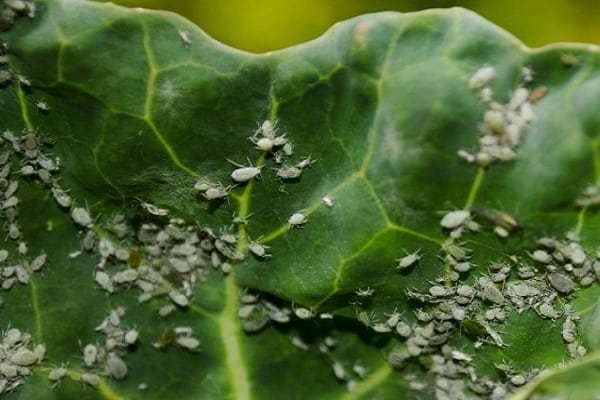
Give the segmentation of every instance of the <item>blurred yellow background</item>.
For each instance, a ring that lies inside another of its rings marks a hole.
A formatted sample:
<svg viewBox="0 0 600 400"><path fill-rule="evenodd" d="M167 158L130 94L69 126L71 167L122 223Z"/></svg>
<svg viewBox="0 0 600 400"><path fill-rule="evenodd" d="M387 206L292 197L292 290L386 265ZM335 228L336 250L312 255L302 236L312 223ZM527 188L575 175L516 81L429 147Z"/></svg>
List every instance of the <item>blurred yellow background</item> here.
<svg viewBox="0 0 600 400"><path fill-rule="evenodd" d="M528 45L534 47L553 42L561 41L600 42L600 0L416 0L115 0L122 5L170 10L178 13L197 23L202 29L215 38L231 46L249 51L262 52L280 48L305 41L318 36L335 22L364 13L385 10L408 11L437 7L463 6L475 11L514 34Z"/></svg>

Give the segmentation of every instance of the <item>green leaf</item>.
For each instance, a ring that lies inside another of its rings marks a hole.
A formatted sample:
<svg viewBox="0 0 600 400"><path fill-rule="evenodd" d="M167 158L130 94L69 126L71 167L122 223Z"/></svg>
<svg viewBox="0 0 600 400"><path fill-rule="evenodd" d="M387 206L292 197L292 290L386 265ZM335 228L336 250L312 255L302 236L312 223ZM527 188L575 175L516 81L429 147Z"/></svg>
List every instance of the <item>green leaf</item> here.
<svg viewBox="0 0 600 400"><path fill-rule="evenodd" d="M248 253L248 237L270 247L271 258L248 257L235 265L229 276L211 268L191 298L192 304L164 319L156 311L167 302L164 297L138 304L139 290L125 290L109 296L92 279L99 256L87 252L74 259L67 255L79 248L83 233L37 180L21 178L19 219L30 254L48 253L48 265L26 285L17 285L2 295L1 328L17 327L48 347L45 359L23 386L5 398L84 399L217 399L290 399L433 398L433 393L409 389L407 375L425 375L416 362L399 372L388 366L386 355L403 342L392 334L378 334L359 323L359 312L370 312L379 320L396 309L412 322L415 305L407 299L406 289L428 290L429 282L448 272L440 258L447 235L439 225L445 211L464 208L498 209L513 215L524 228L503 240L483 218L481 232L462 237L473 252L474 278L486 272L488 264L514 254L526 258L537 238L577 230L589 252L598 244L599 213L592 207L576 208L574 202L587 185L600 182L600 149L598 137L599 48L589 45L556 45L533 51L479 17L463 9L433 10L410 14L384 13L363 16L336 25L316 41L275 52L252 55L218 44L189 22L172 14L73 0L39 0L36 19L21 18L3 37L10 51L10 67L31 81L32 87L17 82L0 91L3 130L34 129L56 140L50 152L61 159L60 185L69 190L77 206L87 206L102 229L116 211L124 213L133 226L152 218L138 206L143 201L168 209L171 215L216 231L232 224L232 215L249 218L249 222L235 227L239 250ZM467 165L456 154L459 149L476 149L485 106L468 82L481 65L493 65L498 75L491 84L497 99L505 103L520 82L523 66L535 71L534 85L545 85L549 93L535 105L536 120L527 128L516 160L482 169ZM476 354L477 372L497 380L493 365L506 360L519 370L550 367L568 359L558 325L529 312L513 314L501 328L507 347L483 346ZM82 371L81 346L104 340L94 329L117 305L125 307L124 326L140 330L140 343L124 355L130 372L121 382L104 377L97 391L76 381ZM271 324L259 333L246 334L238 317L238 298L247 287L278 303L333 314L334 320L297 320L287 325ZM248 138L266 119L274 120L295 146L291 163L308 156L317 161L297 180L285 183L274 175L275 161L254 149ZM243 163L248 158L262 167L262 178L233 188L228 202L206 202L192 187L200 178L229 185L233 167L227 160ZM191 326L202 343L200 353L171 346L162 352L151 346L175 326ZM598 287L579 290L574 308L582 312L581 333L589 349L597 349L588 311L597 299ZM358 362L368 369L351 392L333 375L332 364L338 361L349 371ZM49 368L67 362L71 377L55 387L46 379ZM396 259L419 249L422 259L407 273L395 270ZM473 341L458 330L454 343L473 353ZM287 218L302 210L309 222L293 229ZM338 341L329 353L319 352L318 345L329 335ZM292 337L300 337L310 346L307 352L291 345ZM359 300L356 290L374 288L373 296ZM6 246L16 261L15 243L7 239ZM46 112L35 105L41 100L52 108ZM334 200L332 208L322 204L324 195ZM123 246L139 245L132 237ZM139 383L149 384L146 392L138 389Z"/></svg>

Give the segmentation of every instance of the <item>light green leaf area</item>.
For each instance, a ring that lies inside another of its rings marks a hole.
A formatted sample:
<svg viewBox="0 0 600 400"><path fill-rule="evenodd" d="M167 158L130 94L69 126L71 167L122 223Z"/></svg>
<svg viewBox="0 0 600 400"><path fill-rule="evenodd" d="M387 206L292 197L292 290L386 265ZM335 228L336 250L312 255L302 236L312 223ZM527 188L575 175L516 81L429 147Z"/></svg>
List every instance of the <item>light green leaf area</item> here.
<svg viewBox="0 0 600 400"><path fill-rule="evenodd" d="M0 329L13 326L29 332L49 349L44 362L9 399L351 399L432 398L432 394L409 390L404 375L423 372L415 365L397 373L388 366L384 355L400 341L391 334L376 334L356 320L358 311L370 311L380 320L395 308L414 320L405 292L408 288L424 289L445 270L439 246L448 238L438 223L445 211L474 205L505 210L525 227L504 240L497 237L485 221L481 232L463 236L477 266L472 276L486 272L489 262L532 251L536 238L577 229L590 252L599 242L600 215L593 209L576 209L574 201L586 185L600 181L599 97L600 91L600 59L598 47L562 44L533 51L474 14L462 9L435 10L409 14L383 13L363 16L336 25L316 41L275 52L256 55L226 48L177 15L74 0L42 0L35 19L22 18L4 37L9 46L12 68L32 81L31 89L12 85L0 91L1 129L35 128L56 140L52 153L61 157L61 182L80 206L87 206L100 222L120 210L133 220L140 219L139 200L170 209L171 215L217 230L232 223L232 215L249 216L249 224L237 231L242 244L250 237L270 246L270 259L246 258L226 277L215 270L196 290L190 307L167 318L157 316L158 300L140 305L133 290L111 295L99 290L92 277L97 258L89 253L72 260L67 255L80 247L81 233L40 184L24 181L20 191L20 219L31 253L48 252L50 264L26 286L18 285L1 295L6 305L0 310ZM476 149L484 107L468 82L473 72L485 64L495 66L498 77L491 83L497 98L505 102L520 81L522 66L533 68L536 84L548 86L548 94L535 106L536 120L527 130L516 160L483 170L466 164L455 153L460 149ZM102 340L94 329L113 307L123 305L127 311L122 324L139 329L141 342L126 358L131 373L123 382L105 378L97 390L69 378L54 388L46 377L48 367L66 362L73 371L81 371L81 345ZM494 378L494 363L507 360L520 369L550 367L568 359L558 323L541 320L532 312L512 316L502 330L507 347L501 349L488 345L477 351L476 366ZM293 304L336 315L333 320L315 319L268 327L258 334L244 334L238 318L238 296L246 288L256 289ZM275 163L255 150L248 138L265 119L277 120L280 128L294 144L294 162L310 155L316 162L295 182L283 182L274 175ZM261 179L234 188L229 200L216 205L199 197L192 186L200 177L230 185L233 167L226 159L245 164L247 158L264 166ZM165 332L177 325L192 326L202 342L202 352L194 353L173 347L160 352L151 346ZM598 348L596 303L598 287L578 291L576 307L582 314L583 335L590 350ZM369 371L350 393L335 377L330 366L335 359L350 369L358 361ZM423 259L408 273L397 272L394 260L420 248ZM331 355L321 354L315 345L329 334L339 341ZM292 228L286 221L301 209L309 220L302 228ZM291 345L292 336L300 336L312 346L306 352ZM369 299L359 299L354 291L370 287L376 291ZM565 52L578 58L577 65L567 66L560 59ZM455 338L466 350L474 352L470 338ZM43 113L34 106L41 99L52 108ZM321 199L328 195L334 207L325 207ZM145 392L136 389L144 381L150 387ZM189 34L189 45L180 37Z"/></svg>

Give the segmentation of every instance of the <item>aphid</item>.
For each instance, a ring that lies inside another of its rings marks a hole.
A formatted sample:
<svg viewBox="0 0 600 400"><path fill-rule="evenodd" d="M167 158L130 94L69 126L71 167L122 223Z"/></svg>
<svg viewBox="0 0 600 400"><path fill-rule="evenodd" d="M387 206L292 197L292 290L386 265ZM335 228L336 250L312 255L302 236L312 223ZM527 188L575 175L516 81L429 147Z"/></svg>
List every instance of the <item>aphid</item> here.
<svg viewBox="0 0 600 400"><path fill-rule="evenodd" d="M138 390L143 391L148 389L148 385L145 383L140 383L138 386Z"/></svg>
<svg viewBox="0 0 600 400"><path fill-rule="evenodd" d="M99 286L103 289L110 293L114 292L114 287L109 275L106 272L102 271L96 271L96 273L94 277L94 279Z"/></svg>
<svg viewBox="0 0 600 400"><path fill-rule="evenodd" d="M372 296L375 292L375 289L368 287L366 289L362 289L360 288L355 291L356 295L360 297L368 297Z"/></svg>
<svg viewBox="0 0 600 400"><path fill-rule="evenodd" d="M353 370L354 372L359 378L364 379L367 375L367 369L363 366L360 364L356 364L353 366Z"/></svg>
<svg viewBox="0 0 600 400"><path fill-rule="evenodd" d="M302 160L296 164L296 167L302 169L309 167L311 167L316 161L311 159L310 155L309 157L306 158Z"/></svg>
<svg viewBox="0 0 600 400"><path fill-rule="evenodd" d="M124 340L126 344L131 345L135 344L138 340L139 336L139 332L137 330L133 329L128 331L127 331L124 337Z"/></svg>
<svg viewBox="0 0 600 400"><path fill-rule="evenodd" d="M4 249L0 249L0 263L2 263L7 260L9 255L8 251Z"/></svg>
<svg viewBox="0 0 600 400"><path fill-rule="evenodd" d="M47 260L47 256L46 254L42 254L33 259L30 265L30 267L32 271L37 272L41 270L45 264Z"/></svg>
<svg viewBox="0 0 600 400"><path fill-rule="evenodd" d="M292 227L296 227L300 226L304 224L308 221L306 217L303 213L297 212L292 215L288 220L288 222Z"/></svg>
<svg viewBox="0 0 600 400"><path fill-rule="evenodd" d="M398 335L402 337L407 338L412 334L412 328L405 322L401 321L396 324L395 328Z"/></svg>
<svg viewBox="0 0 600 400"><path fill-rule="evenodd" d="M529 256L533 259L538 262L546 264L550 263L552 260L552 256L545 251L543 250L536 250Z"/></svg>
<svg viewBox="0 0 600 400"><path fill-rule="evenodd" d="M487 300L493 303L498 304L503 304L505 300L503 294L494 284L490 283L483 286L479 294L482 299Z"/></svg>
<svg viewBox="0 0 600 400"><path fill-rule="evenodd" d="M483 324L484 328L486 332L490 337L497 347L504 347L505 345L500 335L493 329L487 324Z"/></svg>
<svg viewBox="0 0 600 400"><path fill-rule="evenodd" d="M384 323L375 323L372 327L374 331L380 333L384 333L391 332L392 328L388 324Z"/></svg>
<svg viewBox="0 0 600 400"><path fill-rule="evenodd" d="M333 319L333 314L329 313L320 313L319 316L320 319Z"/></svg>
<svg viewBox="0 0 600 400"><path fill-rule="evenodd" d="M8 186L5 190L4 192L4 196L5 198L9 198L11 197L17 192L19 185L18 181L10 181L9 185Z"/></svg>
<svg viewBox="0 0 600 400"><path fill-rule="evenodd" d="M343 381L347 379L347 374L342 364L337 361L333 361L335 362L332 365L332 369L334 374L336 378Z"/></svg>
<svg viewBox="0 0 600 400"><path fill-rule="evenodd" d="M74 208L71 213L72 218L74 222L86 228L91 226L92 225L92 221L91 217L86 209L82 208Z"/></svg>
<svg viewBox="0 0 600 400"><path fill-rule="evenodd" d="M95 374L89 373L82 373L80 376L80 380L85 383L91 386L95 387L99 385L100 385L101 381L99 376Z"/></svg>
<svg viewBox="0 0 600 400"><path fill-rule="evenodd" d="M396 266L397 269L402 270L406 269L410 267L419 261L422 257L420 254L420 250L417 250L416 252L410 253L405 256L401 258L396 260L398 264Z"/></svg>
<svg viewBox="0 0 600 400"><path fill-rule="evenodd" d="M2 209L5 209L15 207L19 204L19 199L15 196L11 196L2 203Z"/></svg>
<svg viewBox="0 0 600 400"><path fill-rule="evenodd" d="M249 138L255 146L256 149L264 152L268 152L272 151L272 150L275 145L272 137L266 137L258 138L255 136L253 136Z"/></svg>
<svg viewBox="0 0 600 400"><path fill-rule="evenodd" d="M448 294L447 290L443 286L435 285L429 288L429 292L432 296L437 297L442 297L447 295Z"/></svg>
<svg viewBox="0 0 600 400"><path fill-rule="evenodd" d="M444 215L440 223L443 228L450 229L454 229L458 228L464 224L470 217L470 212L466 210L455 210L457 211L452 211Z"/></svg>
<svg viewBox="0 0 600 400"><path fill-rule="evenodd" d="M270 257L271 255L267 253L267 249L269 249L269 246L259 244L259 243L255 242L251 242L248 246L249 251L253 253L256 257L263 258Z"/></svg>
<svg viewBox="0 0 600 400"><path fill-rule="evenodd" d="M299 337L297 336L293 336L291 339L291 341L292 345L304 351L308 351L309 350L309 346Z"/></svg>
<svg viewBox="0 0 600 400"><path fill-rule="evenodd" d="M38 362L38 358L36 354L30 350L25 348L21 348L11 355L10 360L12 363L18 366L29 366L34 364Z"/></svg>
<svg viewBox="0 0 600 400"><path fill-rule="evenodd" d="M92 366L96 363L98 355L98 349L95 345L91 344L89 344L84 347L83 352L83 359L84 363L87 367L91 367Z"/></svg>
<svg viewBox="0 0 600 400"><path fill-rule="evenodd" d="M167 305L162 306L158 311L159 316L164 317L168 316L169 315L176 310L176 309L175 305L171 304L167 304Z"/></svg>
<svg viewBox="0 0 600 400"><path fill-rule="evenodd" d="M469 86L475 89L479 89L483 87L489 83L496 75L495 68L491 66L483 66L476 71L471 77L469 81Z"/></svg>
<svg viewBox="0 0 600 400"><path fill-rule="evenodd" d="M300 319L305 320L310 319L314 316L313 312L306 308L298 307L300 308L295 308L294 311L295 315Z"/></svg>
<svg viewBox="0 0 600 400"><path fill-rule="evenodd" d="M471 153L463 149L459 150L458 149L457 155L462 159L468 163L472 163L476 160L474 155Z"/></svg>
<svg viewBox="0 0 600 400"><path fill-rule="evenodd" d="M244 166L228 159L227 161L240 168L235 169L231 174L231 178L238 183L242 183L247 182L256 177L260 177L262 166L255 167L249 162L250 166Z"/></svg>
<svg viewBox="0 0 600 400"><path fill-rule="evenodd" d="M533 90L529 96L529 103L534 104L538 102L545 97L548 92L548 88L547 87L542 85L537 87Z"/></svg>
<svg viewBox="0 0 600 400"><path fill-rule="evenodd" d="M527 66L526 66L522 68L522 76L523 80L525 83L529 83L533 81L534 79L534 72L531 67Z"/></svg>
<svg viewBox="0 0 600 400"><path fill-rule="evenodd" d="M18 254L22 256L26 255L28 251L28 248L27 243L23 242L19 242L17 250L18 250Z"/></svg>
<svg viewBox="0 0 600 400"><path fill-rule="evenodd" d="M141 202L140 205L143 208L149 213L156 216L164 216L168 215L168 210L163 208L161 208L150 203L146 202Z"/></svg>
<svg viewBox="0 0 600 400"><path fill-rule="evenodd" d="M256 136L261 135L268 138L274 138L276 134L277 128L277 121L270 122L272 121L269 120L265 120L257 130L255 133Z"/></svg>
<svg viewBox="0 0 600 400"><path fill-rule="evenodd" d="M197 339L193 337L189 336L185 336L183 337L177 337L175 341L179 346L188 350L196 350L200 345L200 341Z"/></svg>
<svg viewBox="0 0 600 400"><path fill-rule="evenodd" d="M212 186L209 188L202 194L204 198L210 201L214 200L218 200L226 198L228 195L228 191L229 189L222 186L218 184L219 185Z"/></svg>
<svg viewBox="0 0 600 400"><path fill-rule="evenodd" d="M515 385L516 386L521 386L525 384L526 382L525 376L518 374L513 376L510 379L511 384Z"/></svg>
<svg viewBox="0 0 600 400"><path fill-rule="evenodd" d="M496 226L494 229L494 233L498 236L502 238L506 238L511 234L506 229L501 226Z"/></svg>
<svg viewBox="0 0 600 400"><path fill-rule="evenodd" d="M562 294L569 294L573 292L575 288L574 282L567 276L561 273L555 272L548 275L548 280L551 286L557 291Z"/></svg>
<svg viewBox="0 0 600 400"><path fill-rule="evenodd" d="M293 153L293 147L292 143L286 142L288 143L283 144L282 150L284 155L288 156L291 156ZM276 138L277 139L281 137Z"/></svg>
<svg viewBox="0 0 600 400"><path fill-rule="evenodd" d="M41 111L46 112L50 111L50 107L45 101L41 101L41 100L37 102L36 103L36 107Z"/></svg>
<svg viewBox="0 0 600 400"><path fill-rule="evenodd" d="M328 196L324 196L322 199L323 204L327 207L333 207L333 200L332 198Z"/></svg>
<svg viewBox="0 0 600 400"><path fill-rule="evenodd" d="M171 290L168 294L171 300L177 305L182 307L186 307L189 305L189 301L187 297L183 294L180 292L176 290Z"/></svg>
<svg viewBox="0 0 600 400"><path fill-rule="evenodd" d="M189 32L181 30L179 30L178 33L179 36L184 45L191 45L192 43Z"/></svg>
<svg viewBox="0 0 600 400"><path fill-rule="evenodd" d="M51 370L48 375L48 379L55 382L59 381L65 377L67 373L68 372L66 368L62 367L58 367Z"/></svg>
<svg viewBox="0 0 600 400"><path fill-rule="evenodd" d="M557 319L560 315L557 310L552 307L552 305L545 302L534 308L540 317L544 318L548 318L553 320Z"/></svg>
<svg viewBox="0 0 600 400"><path fill-rule="evenodd" d="M134 269L130 268L123 270L113 275L112 280L114 283L119 284L125 284L134 282L138 277L139 275L138 271Z"/></svg>
<svg viewBox="0 0 600 400"><path fill-rule="evenodd" d="M579 61L577 57L577 56L571 53L563 53L561 56L561 61L565 66L570 67L575 67L579 65Z"/></svg>
<svg viewBox="0 0 600 400"><path fill-rule="evenodd" d="M118 356L114 353L109 353L106 360L106 364L108 372L112 377L118 380L121 380L125 378L128 372L127 366L123 360Z"/></svg>
<svg viewBox="0 0 600 400"><path fill-rule="evenodd" d="M276 170L276 176L282 179L295 179L299 178L302 174L303 170L301 168L294 166L289 166L283 165L283 166L277 169Z"/></svg>

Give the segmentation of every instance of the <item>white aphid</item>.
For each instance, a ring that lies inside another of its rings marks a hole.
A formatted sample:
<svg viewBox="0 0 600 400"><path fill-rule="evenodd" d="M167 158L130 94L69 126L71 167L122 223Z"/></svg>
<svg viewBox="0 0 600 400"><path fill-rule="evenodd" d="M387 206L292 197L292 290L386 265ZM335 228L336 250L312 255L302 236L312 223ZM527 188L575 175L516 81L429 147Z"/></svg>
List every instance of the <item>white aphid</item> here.
<svg viewBox="0 0 600 400"><path fill-rule="evenodd" d="M300 350L307 351L309 350L309 346L298 336L293 336L291 339L291 341L292 345L300 349Z"/></svg>
<svg viewBox="0 0 600 400"><path fill-rule="evenodd" d="M488 84L496 75L495 68L491 66L483 66L476 71L471 77L469 81L469 84L471 88L479 89Z"/></svg>
<svg viewBox="0 0 600 400"><path fill-rule="evenodd" d="M355 291L356 295L360 297L368 297L372 296L375 292L375 289L368 287L364 289L362 289L360 288Z"/></svg>
<svg viewBox="0 0 600 400"><path fill-rule="evenodd" d="M93 366L96 363L98 355L98 350L96 346L92 344L89 344L84 347L83 352L83 360L85 365L89 367Z"/></svg>
<svg viewBox="0 0 600 400"><path fill-rule="evenodd" d="M456 210L445 214L440 223L443 228L450 229L455 229L461 227L470 217L470 212L467 210Z"/></svg>
<svg viewBox="0 0 600 400"><path fill-rule="evenodd" d="M175 305L171 304L167 304L167 305L162 306L158 311L159 316L164 317L166 317L176 310L176 309Z"/></svg>
<svg viewBox="0 0 600 400"><path fill-rule="evenodd" d="M125 284L134 282L137 278L138 278L139 274L137 270L132 268L129 268L124 270L120 271L113 275L112 280L114 283L119 284Z"/></svg>
<svg viewBox="0 0 600 400"><path fill-rule="evenodd" d="M180 346L186 349L190 350L194 350L198 348L200 344L199 340L193 337L186 336L184 337L179 337L176 339L176 343Z"/></svg>
<svg viewBox="0 0 600 400"><path fill-rule="evenodd" d="M228 195L228 190L220 185L216 185L209 188L203 193L203 197L208 200L212 200L223 199L227 197Z"/></svg>
<svg viewBox="0 0 600 400"><path fill-rule="evenodd" d="M292 226L300 226L306 223L307 222L307 218L306 217L303 213L297 212L298 213L294 213L288 220L288 223Z"/></svg>
<svg viewBox="0 0 600 400"><path fill-rule="evenodd" d="M21 348L11 355L10 360L14 365L20 366L28 366L32 365L37 362L38 362L38 358L36 354L30 350L26 348Z"/></svg>
<svg viewBox="0 0 600 400"><path fill-rule="evenodd" d="M131 345L135 344L138 340L139 336L139 332L137 330L133 329L128 331L127 331L124 337L125 343L129 345Z"/></svg>
<svg viewBox="0 0 600 400"><path fill-rule="evenodd" d="M269 257L271 256L267 253L267 248L268 250L269 246L263 245L260 244L255 242L251 242L248 247L249 251L251 252L258 257L262 258Z"/></svg>
<svg viewBox="0 0 600 400"><path fill-rule="evenodd" d="M408 268L416 263L422 258L420 254L419 255L419 250L416 251L396 260L398 263L396 267L398 269L402 270Z"/></svg>
<svg viewBox="0 0 600 400"><path fill-rule="evenodd" d="M347 374L343 366L343 365L336 361L332 364L332 369L334 374L337 379L342 380L346 380L347 378Z"/></svg>
<svg viewBox="0 0 600 400"><path fill-rule="evenodd" d="M66 368L62 367L58 367L51 370L48 375L48 379L55 382L60 380L66 376L67 372L68 372Z"/></svg>
<svg viewBox="0 0 600 400"><path fill-rule="evenodd" d="M302 174L302 169L298 167L294 166L289 166L283 165L283 166L277 169L276 172L277 177L281 178L282 179L295 179L299 178Z"/></svg>
<svg viewBox="0 0 600 400"><path fill-rule="evenodd" d="M71 198L66 191L63 190L57 187L52 187L52 193L55 200L60 206L66 208L70 207L72 202Z"/></svg>
<svg viewBox="0 0 600 400"><path fill-rule="evenodd" d="M183 30L179 30L178 33L179 36L182 41L185 45L191 45L192 43L189 32Z"/></svg>
<svg viewBox="0 0 600 400"><path fill-rule="evenodd" d="M305 320L309 319L313 317L313 312L306 308L298 307L300 308L295 308L294 311L295 315L300 319Z"/></svg>
<svg viewBox="0 0 600 400"><path fill-rule="evenodd" d="M269 152L273 149L274 145L273 139L269 137L264 137L256 140L252 140L255 145L256 149L257 149L264 152Z"/></svg>
<svg viewBox="0 0 600 400"><path fill-rule="evenodd" d="M333 207L333 200L332 198L328 196L324 196L322 199L323 204L327 207Z"/></svg>
<svg viewBox="0 0 600 400"><path fill-rule="evenodd" d="M168 294L171 300L177 305L182 306L180 307L185 307L189 305L189 301L187 297L183 294L180 292L176 290L171 290Z"/></svg>
<svg viewBox="0 0 600 400"><path fill-rule="evenodd" d="M32 271L37 272L41 270L45 264L47 260L47 255L45 254L41 254L32 260L30 264L30 267Z"/></svg>
<svg viewBox="0 0 600 400"><path fill-rule="evenodd" d="M4 249L0 249L0 263L2 263L7 260L9 255L8 251Z"/></svg>
<svg viewBox="0 0 600 400"><path fill-rule="evenodd" d="M468 163L472 163L475 162L476 158L473 154L463 149L459 150L458 149L457 155L462 159Z"/></svg>
<svg viewBox="0 0 600 400"><path fill-rule="evenodd" d="M113 353L109 353L106 360L106 365L108 373L114 378L118 380L124 379L128 373L128 369L126 364L120 357Z"/></svg>
<svg viewBox="0 0 600 400"><path fill-rule="evenodd" d="M86 228L91 226L92 224L92 219L90 215L86 209L82 208L74 208L71 213L72 218L74 222Z"/></svg>
<svg viewBox="0 0 600 400"><path fill-rule="evenodd" d="M153 215L158 216L164 216L168 215L168 210L157 206L147 202L141 202L140 204L142 208L143 208L148 212Z"/></svg>
<svg viewBox="0 0 600 400"><path fill-rule="evenodd" d="M82 373L80 376L80 380L88 385L96 387L96 386L100 385L101 381L99 376L95 374L89 373Z"/></svg>
<svg viewBox="0 0 600 400"><path fill-rule="evenodd" d="M315 160L312 160L310 156L300 161L296 166L298 168L303 169L312 166L312 164L316 162Z"/></svg>
<svg viewBox="0 0 600 400"><path fill-rule="evenodd" d="M95 274L95 280L98 285L103 289L110 293L114 292L114 287L110 277L106 272L102 271L97 271Z"/></svg>
<svg viewBox="0 0 600 400"><path fill-rule="evenodd" d="M252 179L260 176L262 167L246 166L236 163L228 159L229 162L238 167L231 173L231 177L235 182L240 183L248 182Z"/></svg>

